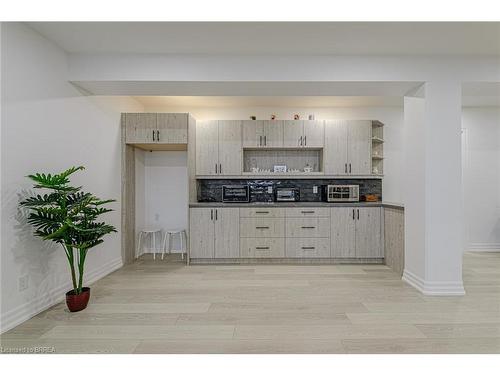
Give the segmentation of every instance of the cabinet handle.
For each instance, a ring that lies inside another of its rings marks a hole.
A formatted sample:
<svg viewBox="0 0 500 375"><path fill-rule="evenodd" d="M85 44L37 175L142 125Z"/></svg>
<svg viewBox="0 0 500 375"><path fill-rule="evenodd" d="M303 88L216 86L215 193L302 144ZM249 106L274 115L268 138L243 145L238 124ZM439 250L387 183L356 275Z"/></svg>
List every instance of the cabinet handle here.
<svg viewBox="0 0 500 375"><path fill-rule="evenodd" d="M304 136L304 146L308 145L307 144L307 136Z"/></svg>
<svg viewBox="0 0 500 375"><path fill-rule="evenodd" d="M303 226L300 228L305 229L314 229L317 227L313 226Z"/></svg>
<svg viewBox="0 0 500 375"><path fill-rule="evenodd" d="M347 175L347 163L345 163L345 172Z"/></svg>
<svg viewBox="0 0 500 375"><path fill-rule="evenodd" d="M218 211L219 210L215 209L215 219L217 222L218 218Z"/></svg>
<svg viewBox="0 0 500 375"><path fill-rule="evenodd" d="M359 221L359 209L357 209L357 218Z"/></svg>
<svg viewBox="0 0 500 375"><path fill-rule="evenodd" d="M303 139L302 135L299 139L299 145L302 146L302 137Z"/></svg>
<svg viewBox="0 0 500 375"><path fill-rule="evenodd" d="M269 229L269 226L256 226L256 229Z"/></svg>
<svg viewBox="0 0 500 375"><path fill-rule="evenodd" d="M349 163L349 173L353 172L351 170L351 163Z"/></svg>
<svg viewBox="0 0 500 375"><path fill-rule="evenodd" d="M353 209L353 216L352 217L354 221L355 219L355 209Z"/></svg>
<svg viewBox="0 0 500 375"><path fill-rule="evenodd" d="M256 250L267 250L270 248L267 246L263 247L256 247Z"/></svg>
<svg viewBox="0 0 500 375"><path fill-rule="evenodd" d="M267 214L270 212L268 211L257 211L254 213L259 214Z"/></svg>
<svg viewBox="0 0 500 375"><path fill-rule="evenodd" d="M215 163L215 173L217 174L218 173L217 170L217 163Z"/></svg>
<svg viewBox="0 0 500 375"><path fill-rule="evenodd" d="M157 140L159 143L160 139L160 133L158 129L157 131Z"/></svg>
<svg viewBox="0 0 500 375"><path fill-rule="evenodd" d="M304 250L313 250L316 248L313 246L309 247L300 247Z"/></svg>
<svg viewBox="0 0 500 375"><path fill-rule="evenodd" d="M213 222L213 209L211 209L211 219Z"/></svg>
<svg viewBox="0 0 500 375"><path fill-rule="evenodd" d="M222 174L222 168L220 163L219 166L219 174Z"/></svg>
<svg viewBox="0 0 500 375"><path fill-rule="evenodd" d="M152 133L153 131L153 141L155 141L155 132L153 129Z"/></svg>
<svg viewBox="0 0 500 375"><path fill-rule="evenodd" d="M264 139L264 145L267 146L267 137L265 134Z"/></svg>
<svg viewBox="0 0 500 375"><path fill-rule="evenodd" d="M301 211L301 213L306 214L313 214L316 212L314 211Z"/></svg>
<svg viewBox="0 0 500 375"><path fill-rule="evenodd" d="M260 135L259 144L259 146L262 146L262 135Z"/></svg>

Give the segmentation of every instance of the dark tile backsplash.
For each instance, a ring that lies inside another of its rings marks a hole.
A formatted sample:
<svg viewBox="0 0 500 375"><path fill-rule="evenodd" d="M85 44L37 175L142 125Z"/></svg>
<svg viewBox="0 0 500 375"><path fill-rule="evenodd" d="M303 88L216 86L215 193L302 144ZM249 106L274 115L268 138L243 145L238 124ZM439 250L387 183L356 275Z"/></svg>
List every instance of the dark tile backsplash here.
<svg viewBox="0 0 500 375"><path fill-rule="evenodd" d="M307 202L318 202L322 200L322 187L329 184L360 185L360 196L368 194L376 194L380 196L380 200L382 200L382 179L285 179L247 179L203 179L197 181L198 185L198 195L197 197L199 202L222 202L222 185L236 185L247 184L250 188L250 202L270 202L274 201L274 192L276 187L292 187L299 188L300 192L300 201ZM318 186L318 194L313 194L313 186ZM273 193L267 193L268 186L273 186Z"/></svg>

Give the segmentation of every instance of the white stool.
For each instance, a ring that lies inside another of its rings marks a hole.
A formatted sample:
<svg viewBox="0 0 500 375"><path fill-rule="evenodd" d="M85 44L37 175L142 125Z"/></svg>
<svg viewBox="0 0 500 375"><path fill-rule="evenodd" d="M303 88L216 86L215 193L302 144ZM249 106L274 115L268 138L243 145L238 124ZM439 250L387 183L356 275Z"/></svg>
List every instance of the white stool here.
<svg viewBox="0 0 500 375"><path fill-rule="evenodd" d="M183 228L178 230L166 230L164 234L162 251L163 249L162 257L162 261L163 259L167 249L168 250L170 255L172 250L170 244L172 237L176 235L179 235L180 243L180 249L182 257L184 260L185 246L186 245L182 245L187 243L187 237L186 232Z"/></svg>
<svg viewBox="0 0 500 375"><path fill-rule="evenodd" d="M156 235L159 233L161 239L161 235L162 231L160 230L143 230L139 232L138 239L138 250L137 248L138 253L137 257L142 254L141 253L141 249L142 251L141 245L141 241L143 237L151 236L152 238L153 258L153 260L155 260L156 248Z"/></svg>

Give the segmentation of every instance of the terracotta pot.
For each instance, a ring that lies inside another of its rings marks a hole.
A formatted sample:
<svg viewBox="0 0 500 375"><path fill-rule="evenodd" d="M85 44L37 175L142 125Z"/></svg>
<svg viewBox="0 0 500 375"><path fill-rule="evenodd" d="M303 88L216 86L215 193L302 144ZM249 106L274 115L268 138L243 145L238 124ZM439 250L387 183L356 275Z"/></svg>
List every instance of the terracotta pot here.
<svg viewBox="0 0 500 375"><path fill-rule="evenodd" d="M90 297L90 287L83 287L81 294L75 294L74 289L66 293L66 300L67 306L70 312L75 312L80 311L86 308Z"/></svg>

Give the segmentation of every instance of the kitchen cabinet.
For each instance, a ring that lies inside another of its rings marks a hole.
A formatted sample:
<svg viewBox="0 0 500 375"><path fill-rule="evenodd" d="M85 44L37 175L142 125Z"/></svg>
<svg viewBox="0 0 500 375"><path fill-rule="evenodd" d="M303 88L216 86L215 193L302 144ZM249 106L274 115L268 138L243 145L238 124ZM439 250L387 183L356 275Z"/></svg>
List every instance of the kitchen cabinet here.
<svg viewBox="0 0 500 375"><path fill-rule="evenodd" d="M382 209L379 207L336 207L331 209L331 249L332 257L339 258L383 258L382 242L381 237L381 215Z"/></svg>
<svg viewBox="0 0 500 375"><path fill-rule="evenodd" d="M243 147L248 148L273 147L283 147L283 121L275 120L264 121L262 120L249 120L242 122L242 141Z"/></svg>
<svg viewBox="0 0 500 375"><path fill-rule="evenodd" d="M286 238L286 257L293 258L330 258L330 238Z"/></svg>
<svg viewBox="0 0 500 375"><path fill-rule="evenodd" d="M325 127L324 167L325 174L334 175L371 175L371 139L372 121L325 120Z"/></svg>
<svg viewBox="0 0 500 375"><path fill-rule="evenodd" d="M126 143L130 144L134 144L149 143L156 142L156 136L157 127L156 123L157 119L156 117L156 113L125 113L126 139ZM153 136L155 136L155 138L153 141Z"/></svg>
<svg viewBox="0 0 500 375"><path fill-rule="evenodd" d="M356 258L383 258L382 241L382 235L381 224L382 220L381 215L382 211L381 208L367 207L361 207L356 209Z"/></svg>
<svg viewBox="0 0 500 375"><path fill-rule="evenodd" d="M239 208L190 208L190 257L210 259L215 258L235 258L239 256Z"/></svg>
<svg viewBox="0 0 500 375"><path fill-rule="evenodd" d="M241 157L242 153L241 140L241 121L222 121L213 120L209 121L199 121L196 125L196 175L241 175Z"/></svg>
<svg viewBox="0 0 500 375"><path fill-rule="evenodd" d="M218 174L219 168L219 156L218 149L219 151L218 138L218 121L214 120L210 121L198 121L196 124L196 175L214 175Z"/></svg>
<svg viewBox="0 0 500 375"><path fill-rule="evenodd" d="M240 254L242 258L283 258L285 255L285 245L284 238L240 238Z"/></svg>
<svg viewBox="0 0 500 375"><path fill-rule="evenodd" d="M156 141L160 143L177 144L187 144L188 138L188 131L187 127L188 121L188 114L180 113L157 113L157 128L158 132L157 134Z"/></svg>
<svg viewBox="0 0 500 375"><path fill-rule="evenodd" d="M324 121L312 120L305 121L299 120L284 121L284 136L283 147L301 147L320 148L324 146Z"/></svg>
<svg viewBox="0 0 500 375"><path fill-rule="evenodd" d="M178 113L125 113L126 139L126 143L133 144L187 144L188 122L188 114Z"/></svg>

